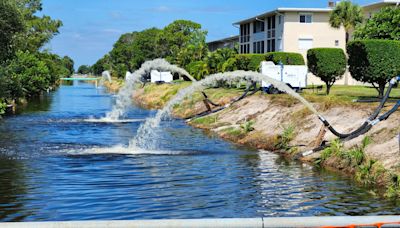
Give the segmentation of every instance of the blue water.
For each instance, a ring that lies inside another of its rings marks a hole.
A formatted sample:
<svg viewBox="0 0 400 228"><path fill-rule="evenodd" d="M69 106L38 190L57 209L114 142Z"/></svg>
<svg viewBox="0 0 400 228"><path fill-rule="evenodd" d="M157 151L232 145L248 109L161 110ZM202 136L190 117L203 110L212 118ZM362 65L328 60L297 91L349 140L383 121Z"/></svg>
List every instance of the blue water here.
<svg viewBox="0 0 400 228"><path fill-rule="evenodd" d="M230 217L286 216L396 214L400 213L399 202L386 200L371 195L367 189L356 186L352 181L323 170L319 170L308 165L288 161L273 154L241 148L212 136L205 134L200 130L189 127L179 120L163 123L159 141L162 146L157 154L141 154L133 155L96 153L97 149L128 145L129 141L135 134L141 122L118 124L91 123L83 121L90 117L100 117L110 110L114 101L113 95L90 84L77 83L72 86L61 86L57 91L30 104L23 112L15 116L9 116L0 122L0 221L87 220L126 219ZM132 106L128 117L134 119L144 119L156 113Z"/></svg>

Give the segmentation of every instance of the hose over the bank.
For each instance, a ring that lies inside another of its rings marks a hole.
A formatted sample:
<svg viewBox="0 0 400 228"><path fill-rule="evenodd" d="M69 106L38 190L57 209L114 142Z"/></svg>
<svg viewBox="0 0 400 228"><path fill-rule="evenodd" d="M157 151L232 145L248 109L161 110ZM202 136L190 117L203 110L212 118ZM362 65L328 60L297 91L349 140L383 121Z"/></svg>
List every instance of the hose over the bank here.
<svg viewBox="0 0 400 228"><path fill-rule="evenodd" d="M349 133L340 133L322 116L318 116L321 121L325 126L330 131L336 136L340 138L340 139L349 140L359 136L360 135L364 134L370 130L374 124L374 120L376 119L383 108L389 97L393 87L398 79L399 80L400 80L400 76L394 78L390 81L389 86L385 95L379 105L373 113L360 127L353 131ZM386 118L392 114L393 112L397 110L398 106L396 105L392 108L397 108L391 113L386 113L387 117Z"/></svg>
<svg viewBox="0 0 400 228"><path fill-rule="evenodd" d="M216 103L209 99L208 95L203 91L200 93L202 93L204 97L204 101L216 107L220 107L219 108L212 110L208 110L194 116L192 116L185 119L189 119L201 117L221 111L235 103L243 99L248 96L250 96L254 94L260 90L258 89L257 88L257 83L255 82L253 82L244 92L242 95L236 98L232 99L232 101L228 104L224 105ZM249 93L252 88L254 90L250 93Z"/></svg>
<svg viewBox="0 0 400 228"><path fill-rule="evenodd" d="M400 108L400 99L390 110L378 117L379 113L380 113L389 97L390 94L393 87L396 83L396 81L400 81L400 76L397 76L390 81L390 84L386 93L380 104L372 115L357 129L350 133L342 134L336 131L324 117L320 116L318 117L328 129L342 141L348 141L366 133L374 126L380 122L387 119L395 112ZM322 145L318 147L300 154L297 156L307 156L309 155L327 148L328 145Z"/></svg>

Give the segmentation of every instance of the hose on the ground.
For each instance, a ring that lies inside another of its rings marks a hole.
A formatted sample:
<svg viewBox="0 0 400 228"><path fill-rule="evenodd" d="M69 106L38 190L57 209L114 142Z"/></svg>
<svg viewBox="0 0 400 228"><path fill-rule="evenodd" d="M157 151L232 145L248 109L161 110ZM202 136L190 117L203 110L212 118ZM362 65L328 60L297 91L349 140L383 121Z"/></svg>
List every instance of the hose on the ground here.
<svg viewBox="0 0 400 228"><path fill-rule="evenodd" d="M222 104L219 104L210 100L207 94L203 91L202 92L205 101L214 106L219 108L212 110L207 110L203 112L193 116L186 118L187 119L197 118L205 116L211 114L221 111L235 103L243 99L248 96L250 96L254 94L260 90L258 89L257 88L257 83L255 82L253 82L244 92L242 95L236 98L232 99L232 101L228 104L223 106ZM249 93L252 88L254 90L250 93Z"/></svg>
<svg viewBox="0 0 400 228"><path fill-rule="evenodd" d="M390 110L378 117L379 114L383 108L396 81L400 81L400 75L390 81L390 84L387 92L384 98L377 109L375 111L368 119L367 121L363 123L360 127L351 133L347 134L341 134L336 131L322 116L319 116L320 119L329 130L334 134L339 137L340 141L348 141L366 133L374 126L380 122L386 120L395 112L400 108L400 99ZM316 152L322 151L330 145L322 145L318 147L306 152L298 154L297 158L307 156Z"/></svg>
<svg viewBox="0 0 400 228"><path fill-rule="evenodd" d="M393 87L396 83L397 80L400 80L400 76L399 76L395 78L394 78L390 81L389 86L387 90L385 95L379 105L376 109L371 115L360 127L353 131L349 133L340 133L322 116L318 116L328 130L332 132L333 134L341 139L354 138L360 135L365 134L365 132L370 130L370 129L373 125L369 127L371 124L377 117L383 108L385 104L389 97Z"/></svg>

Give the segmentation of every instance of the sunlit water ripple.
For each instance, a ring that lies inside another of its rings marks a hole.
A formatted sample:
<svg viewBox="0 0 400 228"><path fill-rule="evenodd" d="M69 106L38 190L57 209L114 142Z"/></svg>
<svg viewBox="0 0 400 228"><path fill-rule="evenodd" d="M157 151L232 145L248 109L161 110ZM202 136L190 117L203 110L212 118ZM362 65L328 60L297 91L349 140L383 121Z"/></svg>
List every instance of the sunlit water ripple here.
<svg viewBox="0 0 400 228"><path fill-rule="evenodd" d="M127 119L134 120L121 123L103 123L85 120L103 116L112 106L114 98L102 90L96 90L91 84L77 84L73 86L62 86L58 91L31 104L20 115L8 117L0 123L0 221L81 220L175 218L236 217L334 215L400 214L398 202L373 197L368 190L357 186L347 179L322 170L318 170L308 165L287 161L273 154L240 148L187 126L181 121L163 122L159 150L147 151L127 147L129 142L144 119L155 114L151 111L133 107L127 115Z"/></svg>

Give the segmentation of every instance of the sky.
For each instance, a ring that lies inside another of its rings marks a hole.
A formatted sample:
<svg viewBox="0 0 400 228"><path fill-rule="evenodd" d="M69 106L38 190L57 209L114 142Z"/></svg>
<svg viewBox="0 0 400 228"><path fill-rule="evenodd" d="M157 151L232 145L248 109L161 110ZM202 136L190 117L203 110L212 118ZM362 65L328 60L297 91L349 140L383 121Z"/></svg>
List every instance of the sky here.
<svg viewBox="0 0 400 228"><path fill-rule="evenodd" d="M53 38L46 48L61 56L68 55L75 61L75 69L84 64L91 65L111 50L113 45L121 35L128 32L139 31L152 27L162 28L177 19L191 20L202 25L202 28L208 31L207 42L231 36L238 35L238 28L234 27L231 23L281 7L327 7L328 0L208 0L43 0L43 9L42 14L61 20L63 24L58 35ZM361 6L378 0L353 0Z"/></svg>

